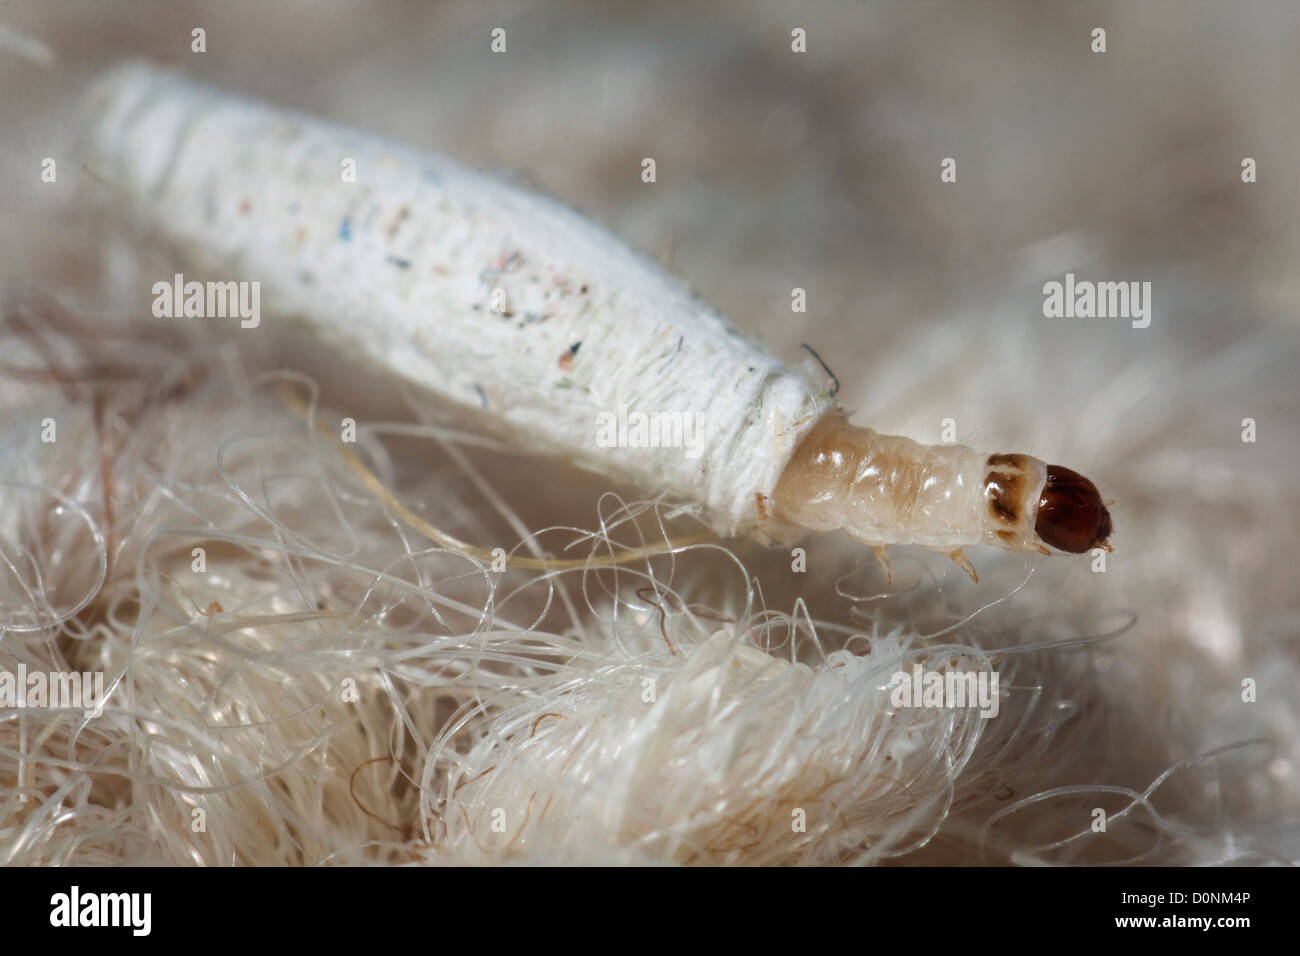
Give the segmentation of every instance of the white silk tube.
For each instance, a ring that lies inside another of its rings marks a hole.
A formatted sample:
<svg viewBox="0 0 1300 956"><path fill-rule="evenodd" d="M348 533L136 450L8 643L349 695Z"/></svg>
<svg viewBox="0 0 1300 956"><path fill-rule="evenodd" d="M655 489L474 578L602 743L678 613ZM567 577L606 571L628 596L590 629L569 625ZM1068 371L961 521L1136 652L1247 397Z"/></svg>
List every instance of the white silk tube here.
<svg viewBox="0 0 1300 956"><path fill-rule="evenodd" d="M205 88L169 71L133 62L110 72L92 91L84 156L89 170L120 197L125 215L146 232L161 237L211 279L259 282L262 304L303 324L317 337L465 410L524 447L567 458L582 467L702 506L702 515L722 534L753 530L788 461L801 440L834 402L826 392L749 340L664 271L564 205L465 169L451 160Z"/></svg>

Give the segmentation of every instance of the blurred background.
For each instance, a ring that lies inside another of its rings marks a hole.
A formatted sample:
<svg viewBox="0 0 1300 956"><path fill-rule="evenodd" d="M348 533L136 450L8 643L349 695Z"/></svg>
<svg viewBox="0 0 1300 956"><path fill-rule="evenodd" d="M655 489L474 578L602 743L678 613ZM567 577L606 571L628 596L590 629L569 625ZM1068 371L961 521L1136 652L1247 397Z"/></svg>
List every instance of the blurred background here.
<svg viewBox="0 0 1300 956"><path fill-rule="evenodd" d="M560 197L680 273L700 295L794 364L811 343L841 381L840 398L861 424L935 443L949 417L960 441L985 449L1028 452L1088 474L1115 503L1116 549L1102 575L1083 560L1049 560L1017 600L1016 620L1044 614L1074 634L1104 611L1132 611L1138 623L1089 658L1088 707L1106 715L1101 729L1043 783L1111 782L1142 789L1172 764L1236 741L1266 741L1167 787L1170 813L1203 832L1240 835L1284 859L1300 859L1300 613L1293 554L1300 537L1300 119L1300 11L1290 2L829 2L550 2L22 2L0 3L0 281L39 286L120 315L147 308L147 286L116 283L104 232L79 225L75 191L86 185L68 151L77 100L95 74L129 55L178 66L200 79L449 155ZM834 583L859 565L861 549L837 535L814 542L809 579L791 580L788 554L736 544L775 607L805 595L817 615L853 620ZM534 526L564 521L589 526L602 482L549 462L526 471L484 459L496 489ZM1152 282L1153 324L1043 317L1043 284L1070 273L1093 280ZM988 591L947 582L965 608L999 597L1024 576L1024 558L980 552L973 556ZM358 406L383 400L340 377L326 396ZM265 340L268 364L305 361L300 343ZM43 157L60 157L58 184L39 181ZM1242 704L1242 679L1259 681L1258 703ZM655 157L659 181L641 182L640 160ZM791 314L794 287L807 290L808 313ZM507 53L490 53L490 32L505 28ZM955 158L957 182L940 182L940 161ZM1257 421L1258 442L1242 443L1243 418ZM206 53L190 52L193 28L206 30ZM791 51L792 29L806 30L807 52ZM1244 158L1256 160L1258 182L1242 182ZM1093 29L1105 29L1106 52L1093 53Z"/></svg>

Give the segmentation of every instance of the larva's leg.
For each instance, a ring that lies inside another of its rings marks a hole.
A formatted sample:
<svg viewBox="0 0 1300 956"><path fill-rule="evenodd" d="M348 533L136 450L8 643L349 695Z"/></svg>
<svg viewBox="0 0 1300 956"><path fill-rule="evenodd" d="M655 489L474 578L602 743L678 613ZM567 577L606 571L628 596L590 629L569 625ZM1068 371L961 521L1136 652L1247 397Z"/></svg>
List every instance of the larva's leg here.
<svg viewBox="0 0 1300 956"><path fill-rule="evenodd" d="M984 454L962 445L925 446L901 437L884 435L850 425L841 413L830 413L813 427L787 464L772 498L778 518L811 530L843 530L872 547L894 544L920 544L946 553L975 579L974 569L960 548L974 544L991 544L1008 550L1080 553L1107 545L1112 529L1111 517L1095 486L1080 474L1023 454Z"/></svg>
<svg viewBox="0 0 1300 956"><path fill-rule="evenodd" d="M948 553L948 557L970 576L973 582L978 583L979 579L977 572L973 564L965 554L961 547Z"/></svg>
<svg viewBox="0 0 1300 956"><path fill-rule="evenodd" d="M877 545L873 547L874 553L884 575L887 585L892 585L893 581L892 564L890 560L886 546L882 545Z"/></svg>

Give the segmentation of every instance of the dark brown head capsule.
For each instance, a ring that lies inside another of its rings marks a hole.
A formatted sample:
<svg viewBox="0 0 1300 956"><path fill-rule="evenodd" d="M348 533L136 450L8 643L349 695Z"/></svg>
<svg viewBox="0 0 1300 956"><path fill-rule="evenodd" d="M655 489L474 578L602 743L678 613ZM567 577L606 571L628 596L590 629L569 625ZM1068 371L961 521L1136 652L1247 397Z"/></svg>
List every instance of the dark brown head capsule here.
<svg viewBox="0 0 1300 956"><path fill-rule="evenodd" d="M1047 465L1047 481L1041 494L1035 528L1036 535L1046 544L1066 552L1081 553L1096 547L1106 547L1112 529L1111 518L1096 488L1090 480L1072 470L1056 465Z"/></svg>

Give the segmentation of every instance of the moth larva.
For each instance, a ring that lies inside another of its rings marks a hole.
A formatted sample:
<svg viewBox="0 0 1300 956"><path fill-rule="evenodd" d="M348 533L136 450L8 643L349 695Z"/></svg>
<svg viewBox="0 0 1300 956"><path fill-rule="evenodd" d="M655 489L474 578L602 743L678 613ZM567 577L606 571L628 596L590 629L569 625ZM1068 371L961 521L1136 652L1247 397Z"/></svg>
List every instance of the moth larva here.
<svg viewBox="0 0 1300 956"><path fill-rule="evenodd" d="M945 551L975 577L961 549L965 545L989 544L1013 550L1082 552L1107 545L1112 529L1109 513L1092 482L1075 472L1023 454L983 454L963 445L922 445L903 437L883 435L850 425L842 414L832 411L818 422L786 465L773 499L778 517L811 530L844 529L855 538L873 546L914 543Z"/></svg>
<svg viewBox="0 0 1300 956"><path fill-rule="evenodd" d="M1017 549L1080 551L1106 541L1110 521L1091 482L1024 456L982 456L959 446L926 447L847 426L831 394L750 341L664 271L562 204L470 171L449 160L208 89L146 64L129 64L112 71L92 92L85 141L87 167L120 199L125 216L207 271L259 282L264 301L334 346L460 408L525 447L560 455L583 467L697 504L718 533L778 533L785 522L816 530L842 526L871 545L914 542L951 552L977 542ZM668 420L693 448L599 438L602 415Z"/></svg>

